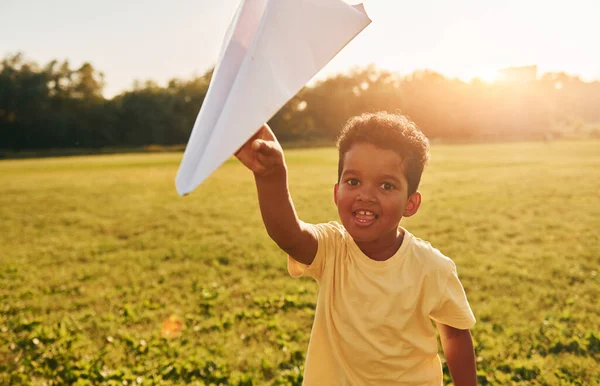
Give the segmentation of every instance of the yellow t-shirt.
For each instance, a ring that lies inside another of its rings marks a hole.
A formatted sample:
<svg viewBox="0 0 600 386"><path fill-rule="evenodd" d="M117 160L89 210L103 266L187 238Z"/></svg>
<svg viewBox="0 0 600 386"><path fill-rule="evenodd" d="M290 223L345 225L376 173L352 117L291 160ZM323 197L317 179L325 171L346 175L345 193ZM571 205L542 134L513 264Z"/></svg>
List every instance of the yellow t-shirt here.
<svg viewBox="0 0 600 386"><path fill-rule="evenodd" d="M307 354L303 384L307 386L352 385L442 385L442 371L435 332L430 319L460 329L470 329L475 321L453 262L428 243L416 238L403 228L405 235L401 247L392 257L385 261L375 261L367 257L359 248L343 226L335 222L316 225L318 237L318 249L313 263L308 267L288 256L288 271L292 277L311 276L319 283L319 290L316 311Z"/></svg>

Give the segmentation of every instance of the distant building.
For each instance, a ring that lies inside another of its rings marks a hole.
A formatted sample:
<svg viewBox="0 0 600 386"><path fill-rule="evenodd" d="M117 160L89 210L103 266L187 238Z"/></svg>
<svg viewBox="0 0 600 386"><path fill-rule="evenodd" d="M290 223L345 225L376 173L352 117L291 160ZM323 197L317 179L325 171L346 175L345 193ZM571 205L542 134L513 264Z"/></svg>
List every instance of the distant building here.
<svg viewBox="0 0 600 386"><path fill-rule="evenodd" d="M498 71L497 81L501 83L527 83L535 81L537 78L537 65L531 65L533 66L511 67L506 68Z"/></svg>

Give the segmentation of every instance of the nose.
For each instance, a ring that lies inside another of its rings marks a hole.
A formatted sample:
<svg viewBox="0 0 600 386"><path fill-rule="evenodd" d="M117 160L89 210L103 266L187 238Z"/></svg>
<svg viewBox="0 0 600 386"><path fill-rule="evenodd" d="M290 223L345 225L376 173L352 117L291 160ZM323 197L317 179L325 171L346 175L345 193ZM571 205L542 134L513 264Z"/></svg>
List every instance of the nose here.
<svg viewBox="0 0 600 386"><path fill-rule="evenodd" d="M374 188L366 184L361 186L361 188L358 193L357 198L358 201L367 202L376 202L376 193Z"/></svg>

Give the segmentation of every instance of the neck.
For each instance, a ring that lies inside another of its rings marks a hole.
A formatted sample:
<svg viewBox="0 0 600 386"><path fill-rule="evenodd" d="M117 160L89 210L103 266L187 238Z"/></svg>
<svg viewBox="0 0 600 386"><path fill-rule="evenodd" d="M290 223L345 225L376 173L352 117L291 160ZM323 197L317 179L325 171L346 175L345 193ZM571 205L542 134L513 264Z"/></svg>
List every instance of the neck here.
<svg viewBox="0 0 600 386"><path fill-rule="evenodd" d="M382 237L376 240L364 242L355 241L360 250L369 258L376 261L385 261L394 255L399 249L402 244L404 237L404 232L400 227L396 232Z"/></svg>

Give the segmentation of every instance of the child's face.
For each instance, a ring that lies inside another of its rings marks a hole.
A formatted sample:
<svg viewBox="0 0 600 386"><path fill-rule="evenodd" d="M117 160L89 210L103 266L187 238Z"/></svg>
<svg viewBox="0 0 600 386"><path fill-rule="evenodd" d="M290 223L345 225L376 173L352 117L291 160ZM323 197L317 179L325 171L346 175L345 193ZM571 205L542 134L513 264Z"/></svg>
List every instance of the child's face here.
<svg viewBox="0 0 600 386"><path fill-rule="evenodd" d="M355 241L360 242L374 242L389 243L396 242L398 235L398 225L403 216L409 216L415 213L420 203L420 193L415 193L409 198L407 192L407 182L402 165L402 159L395 151L379 148L371 144L363 143L355 143L344 156L343 168L339 183L335 185L334 194L334 199L337 206L340 220Z"/></svg>

